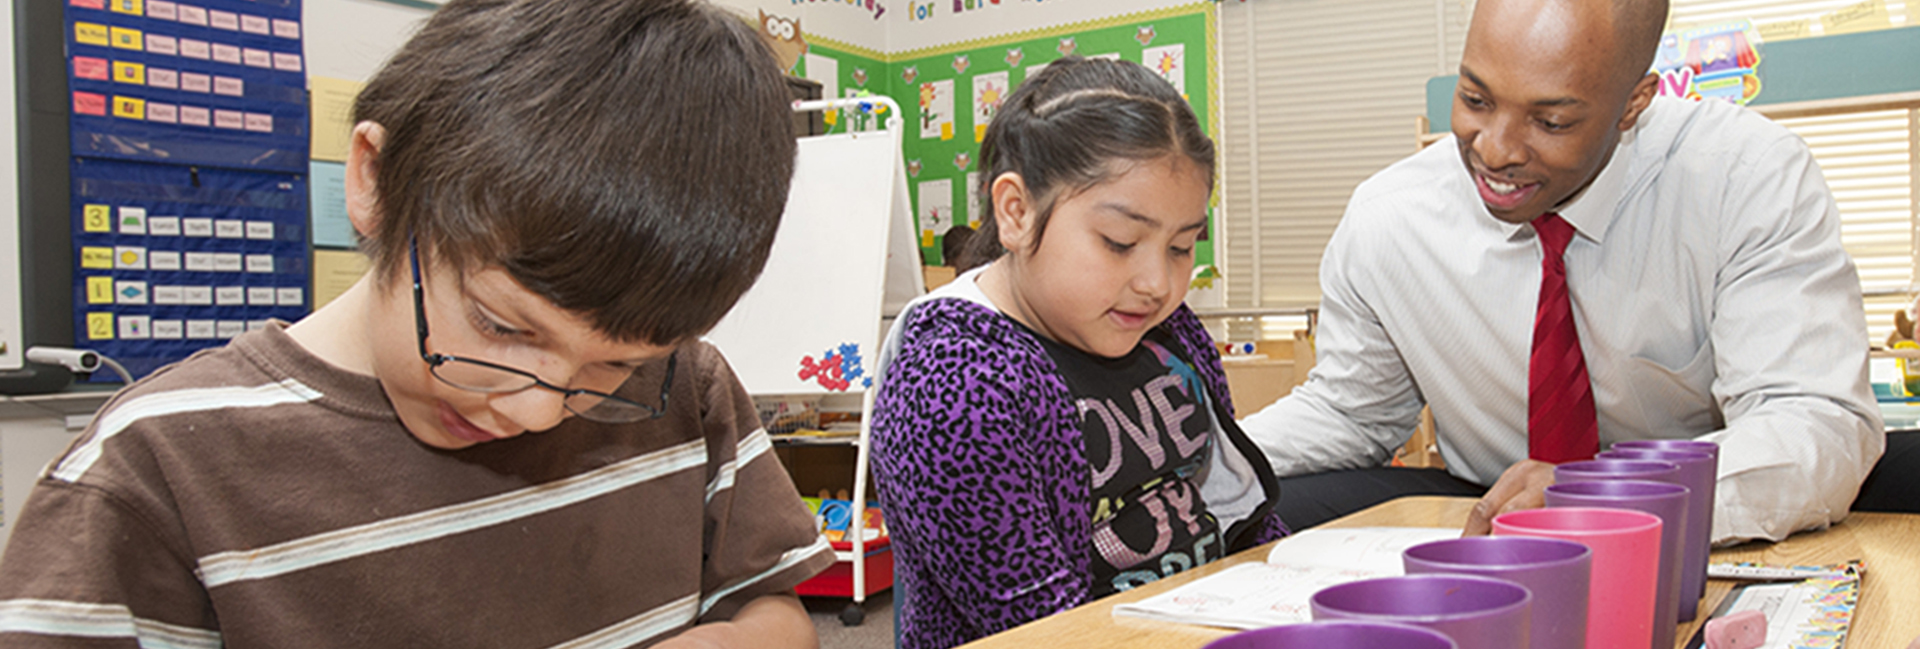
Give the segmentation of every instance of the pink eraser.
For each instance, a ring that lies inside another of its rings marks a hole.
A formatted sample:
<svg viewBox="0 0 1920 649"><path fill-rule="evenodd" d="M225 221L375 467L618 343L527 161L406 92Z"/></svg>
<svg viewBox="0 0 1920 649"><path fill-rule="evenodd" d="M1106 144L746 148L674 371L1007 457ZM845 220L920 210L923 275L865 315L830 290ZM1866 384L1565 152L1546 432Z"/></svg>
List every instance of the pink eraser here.
<svg viewBox="0 0 1920 649"><path fill-rule="evenodd" d="M1765 643L1767 622L1764 614L1757 610L1746 610L1710 620L1705 625L1705 636L1708 649L1756 649Z"/></svg>

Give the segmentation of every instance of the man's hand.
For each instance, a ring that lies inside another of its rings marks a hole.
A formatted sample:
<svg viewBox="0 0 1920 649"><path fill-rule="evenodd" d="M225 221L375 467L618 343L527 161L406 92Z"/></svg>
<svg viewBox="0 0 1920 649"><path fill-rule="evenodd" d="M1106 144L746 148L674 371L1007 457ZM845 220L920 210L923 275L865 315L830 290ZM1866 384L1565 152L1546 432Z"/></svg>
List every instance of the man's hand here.
<svg viewBox="0 0 1920 649"><path fill-rule="evenodd" d="M1492 519L1502 513L1544 507L1544 489L1554 483L1554 464L1528 459L1510 466L1481 500L1474 506L1462 536L1478 536L1490 533Z"/></svg>

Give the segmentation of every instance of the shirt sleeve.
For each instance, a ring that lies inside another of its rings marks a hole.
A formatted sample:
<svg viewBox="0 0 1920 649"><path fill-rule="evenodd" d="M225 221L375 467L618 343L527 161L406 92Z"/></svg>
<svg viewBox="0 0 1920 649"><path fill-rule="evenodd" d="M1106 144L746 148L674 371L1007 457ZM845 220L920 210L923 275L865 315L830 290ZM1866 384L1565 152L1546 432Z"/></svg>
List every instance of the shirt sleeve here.
<svg viewBox="0 0 1920 649"><path fill-rule="evenodd" d="M1037 431L1050 424L1033 397L1015 385L1017 370L984 361L983 343L970 340L941 340L905 346L893 361L876 403L873 430L874 469L899 557L932 577L913 586L915 592L938 591L939 597L967 617L970 627L988 635L1083 603L1089 593L1085 573L1074 569L1075 548L1068 547L1058 526L1072 524L1054 505L1050 476L1060 470L1044 464L1057 454L1040 450Z"/></svg>
<svg viewBox="0 0 1920 649"><path fill-rule="evenodd" d="M1703 438L1721 445L1713 535L1715 543L1754 538L1780 540L1796 530L1821 527L1845 517L1860 485L1883 451L1885 432L1868 382L1866 333L1859 281L1851 259L1840 246L1838 209L1808 148L1789 134L1733 170L1735 180L1723 205L1733 226L1719 241L1723 262L1717 284L1711 338L1717 364L1713 392L1725 415L1727 427Z"/></svg>
<svg viewBox="0 0 1920 649"><path fill-rule="evenodd" d="M1370 303L1361 280L1367 272L1365 224L1377 221L1360 213L1383 209L1381 201L1350 206L1323 254L1321 269L1322 296L1315 342L1316 360L1307 381L1279 400L1242 420L1240 426L1265 454L1277 477L1289 477L1333 470L1382 466L1415 431L1424 402L1404 361Z"/></svg>
<svg viewBox="0 0 1920 649"><path fill-rule="evenodd" d="M223 641L208 597L194 573L193 565L153 524L153 515L142 515L100 487L45 478L36 486L20 515L0 567L0 647L220 647Z"/></svg>
<svg viewBox="0 0 1920 649"><path fill-rule="evenodd" d="M744 605L759 596L786 592L832 564L835 554L825 538L821 536L792 482L776 454L747 393L716 350L702 346L703 365L712 367L705 379L703 418L710 456L718 463L707 489L705 559L702 569L701 623L729 619Z"/></svg>

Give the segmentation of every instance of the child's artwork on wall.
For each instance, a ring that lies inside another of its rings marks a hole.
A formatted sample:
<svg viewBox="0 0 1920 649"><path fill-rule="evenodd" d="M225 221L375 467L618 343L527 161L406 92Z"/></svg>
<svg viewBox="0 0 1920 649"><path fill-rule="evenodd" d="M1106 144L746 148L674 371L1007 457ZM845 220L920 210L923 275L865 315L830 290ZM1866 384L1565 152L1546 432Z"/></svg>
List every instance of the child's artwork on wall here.
<svg viewBox="0 0 1920 649"><path fill-rule="evenodd" d="M1165 46L1145 48L1142 52L1142 65L1166 80L1182 95L1186 95L1185 79L1187 71L1184 44L1174 44Z"/></svg>
<svg viewBox="0 0 1920 649"><path fill-rule="evenodd" d="M925 82L919 85L918 101L920 116L920 135L922 139L933 138L948 140L953 138L954 118L954 84L952 78Z"/></svg>
<svg viewBox="0 0 1920 649"><path fill-rule="evenodd" d="M1009 71L1001 71L978 75L972 78L973 124L975 143L983 140L986 129L1010 92Z"/></svg>
<svg viewBox="0 0 1920 649"><path fill-rule="evenodd" d="M973 171L966 174L964 192L966 199L967 211L965 215L969 226L977 230L980 226L982 218L979 190L979 171Z"/></svg>
<svg viewBox="0 0 1920 649"><path fill-rule="evenodd" d="M919 183L918 205L919 222L923 240L928 232L933 236L942 236L951 228L953 220L952 180L948 177L943 179L923 181Z"/></svg>

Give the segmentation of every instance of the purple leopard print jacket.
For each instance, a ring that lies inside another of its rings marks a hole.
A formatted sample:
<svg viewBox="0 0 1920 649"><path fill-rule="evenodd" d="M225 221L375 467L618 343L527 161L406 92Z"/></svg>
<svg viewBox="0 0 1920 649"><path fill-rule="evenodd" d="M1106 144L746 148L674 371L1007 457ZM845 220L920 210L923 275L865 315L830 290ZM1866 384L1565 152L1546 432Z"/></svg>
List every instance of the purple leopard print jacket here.
<svg viewBox="0 0 1920 649"><path fill-rule="evenodd" d="M1078 425L1078 411L1050 356L1030 333L990 309L958 298L918 302L901 324L901 346L885 371L872 426L872 467L893 540L900 649L945 649L1086 603L1091 589L1090 471ZM1256 474L1266 497L1252 514L1227 530L1228 548L1236 551L1287 535L1286 528L1271 511L1279 491L1263 455L1234 424L1231 402L1216 348L1196 317L1183 305L1161 325L1178 343L1208 385L1217 420Z"/></svg>

